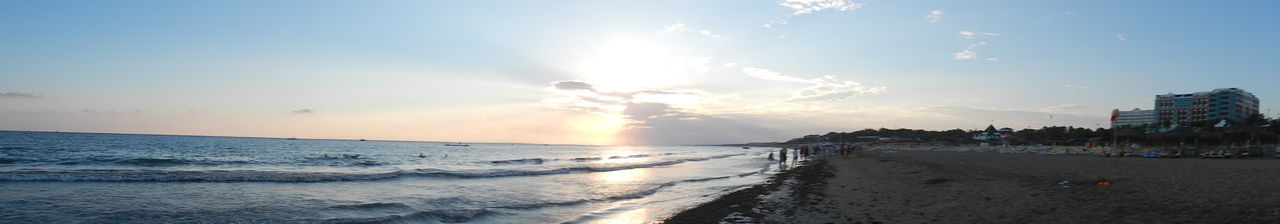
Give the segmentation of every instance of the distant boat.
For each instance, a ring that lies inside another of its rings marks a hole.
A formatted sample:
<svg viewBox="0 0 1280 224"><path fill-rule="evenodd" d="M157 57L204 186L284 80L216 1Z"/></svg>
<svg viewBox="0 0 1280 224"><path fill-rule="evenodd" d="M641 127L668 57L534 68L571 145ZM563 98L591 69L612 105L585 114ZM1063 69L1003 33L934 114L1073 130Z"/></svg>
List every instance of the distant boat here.
<svg viewBox="0 0 1280 224"><path fill-rule="evenodd" d="M740 148L744 149L750 149L750 147L744 147L746 146Z"/></svg>
<svg viewBox="0 0 1280 224"><path fill-rule="evenodd" d="M464 143L455 143L457 144L451 143L447 143L449 144L445 144L445 146L454 146L469 147L469 145Z"/></svg>

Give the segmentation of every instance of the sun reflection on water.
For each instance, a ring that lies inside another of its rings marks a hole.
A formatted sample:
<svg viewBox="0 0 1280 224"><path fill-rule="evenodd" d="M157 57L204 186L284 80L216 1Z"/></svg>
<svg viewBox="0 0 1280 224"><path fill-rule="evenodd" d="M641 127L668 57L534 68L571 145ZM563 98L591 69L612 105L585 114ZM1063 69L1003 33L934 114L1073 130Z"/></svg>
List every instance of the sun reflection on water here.
<svg viewBox="0 0 1280 224"><path fill-rule="evenodd" d="M645 223L648 218L648 211L645 207L636 209L620 213L604 219L596 220L589 223L595 224L607 224L630 223Z"/></svg>
<svg viewBox="0 0 1280 224"><path fill-rule="evenodd" d="M605 172L598 173L598 179L603 183L615 183L633 181L647 175L648 171L647 169L628 169L624 170L621 170Z"/></svg>

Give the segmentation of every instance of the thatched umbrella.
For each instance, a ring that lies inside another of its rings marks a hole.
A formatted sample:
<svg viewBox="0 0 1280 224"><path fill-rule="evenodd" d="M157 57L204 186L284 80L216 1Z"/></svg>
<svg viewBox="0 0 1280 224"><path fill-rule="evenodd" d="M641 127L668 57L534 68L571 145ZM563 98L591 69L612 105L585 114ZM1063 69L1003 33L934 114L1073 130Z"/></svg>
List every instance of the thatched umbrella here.
<svg viewBox="0 0 1280 224"><path fill-rule="evenodd" d="M1156 138L1160 139L1162 143L1175 142L1179 143L1183 143L1187 138L1193 138L1197 137L1197 133L1191 128L1187 127L1176 127L1176 128L1153 134Z"/></svg>
<svg viewBox="0 0 1280 224"><path fill-rule="evenodd" d="M1143 140L1147 137L1145 133L1139 130L1135 129L1119 129L1121 130L1116 130L1114 134L1117 140L1118 141L1112 144L1119 146L1119 139L1124 139L1130 142L1137 140Z"/></svg>

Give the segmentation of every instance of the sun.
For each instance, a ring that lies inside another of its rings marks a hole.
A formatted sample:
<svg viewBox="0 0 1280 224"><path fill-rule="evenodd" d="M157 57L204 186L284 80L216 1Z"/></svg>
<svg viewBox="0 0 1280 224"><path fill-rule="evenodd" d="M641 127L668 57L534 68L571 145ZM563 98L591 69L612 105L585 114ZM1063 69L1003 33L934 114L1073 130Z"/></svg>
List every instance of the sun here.
<svg viewBox="0 0 1280 224"><path fill-rule="evenodd" d="M616 137L626 124L627 120L623 116L615 114L605 114L603 115L592 115L584 116L569 122L572 127L581 134L582 138L587 139L592 144L600 144L607 145L616 144Z"/></svg>

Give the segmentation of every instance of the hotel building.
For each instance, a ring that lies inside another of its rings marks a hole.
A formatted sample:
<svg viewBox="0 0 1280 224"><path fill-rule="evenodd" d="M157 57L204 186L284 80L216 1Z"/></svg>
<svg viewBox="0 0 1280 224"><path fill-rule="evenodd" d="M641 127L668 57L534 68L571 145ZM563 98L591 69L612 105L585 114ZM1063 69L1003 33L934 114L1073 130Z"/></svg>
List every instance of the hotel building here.
<svg viewBox="0 0 1280 224"><path fill-rule="evenodd" d="M1186 94L1171 94L1157 95L1155 101L1156 123L1162 125L1172 125L1185 126L1204 121L1210 121L1227 120L1235 122L1245 122L1249 116L1259 112L1259 100L1252 94L1239 88L1224 88L1211 91Z"/></svg>
<svg viewBox="0 0 1280 224"><path fill-rule="evenodd" d="M1111 126L1113 128L1129 126L1127 127L1139 127L1148 124L1156 123L1156 114L1155 110L1143 110L1135 108L1130 111L1121 111L1114 121L1112 121Z"/></svg>

